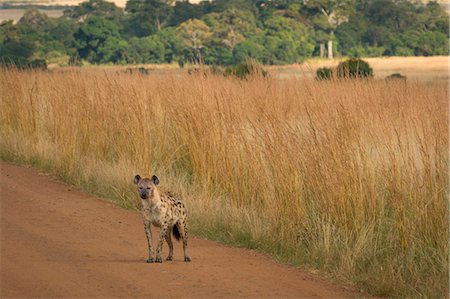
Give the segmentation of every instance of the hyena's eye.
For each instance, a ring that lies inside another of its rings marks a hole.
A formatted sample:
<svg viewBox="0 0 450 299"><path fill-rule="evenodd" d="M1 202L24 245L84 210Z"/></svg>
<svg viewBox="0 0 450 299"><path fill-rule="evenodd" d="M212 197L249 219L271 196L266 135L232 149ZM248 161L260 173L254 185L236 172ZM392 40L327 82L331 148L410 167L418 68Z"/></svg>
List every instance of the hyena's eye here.
<svg viewBox="0 0 450 299"><path fill-rule="evenodd" d="M139 190L142 190L143 188L144 187L139 187Z"/></svg>
<svg viewBox="0 0 450 299"><path fill-rule="evenodd" d="M145 188L148 190L151 190L151 188L149 187Z"/></svg>

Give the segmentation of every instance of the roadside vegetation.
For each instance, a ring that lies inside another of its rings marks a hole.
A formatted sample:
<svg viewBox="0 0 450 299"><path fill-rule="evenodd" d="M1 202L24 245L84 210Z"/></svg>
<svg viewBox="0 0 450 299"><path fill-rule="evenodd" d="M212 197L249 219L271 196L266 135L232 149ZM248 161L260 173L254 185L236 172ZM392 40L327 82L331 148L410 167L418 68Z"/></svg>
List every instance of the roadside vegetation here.
<svg viewBox="0 0 450 299"><path fill-rule="evenodd" d="M301 78L278 79L260 74L248 75L244 81L233 76L193 74L144 74L80 68L76 70L47 72L1 69L0 74L0 156L2 160L35 165L82 189L111 200L127 208L139 207L131 179L136 173L157 174L163 186L181 193L187 200L191 215L191 227L195 234L267 252L279 260L327 272L341 279L352 281L360 288L379 296L440 298L448 296L448 88L446 82L424 84L411 80L340 79L320 80Z"/></svg>
<svg viewBox="0 0 450 299"><path fill-rule="evenodd" d="M417 1L397 0L294 1L268 0L224 0L204 1L194 4L186 1L140 0L129 0L124 9L104 0L90 0L65 10L62 17L52 18L37 10L29 10L15 25L11 20L0 23L0 61L17 61L18 66L36 59L44 60L49 64L67 65L94 64L125 64L178 63L181 67L188 63L214 65L229 65L238 64L250 59L262 64L272 65L300 63L313 57L333 58L337 56L358 57L449 55L449 17L443 6L431 0L426 4Z"/></svg>

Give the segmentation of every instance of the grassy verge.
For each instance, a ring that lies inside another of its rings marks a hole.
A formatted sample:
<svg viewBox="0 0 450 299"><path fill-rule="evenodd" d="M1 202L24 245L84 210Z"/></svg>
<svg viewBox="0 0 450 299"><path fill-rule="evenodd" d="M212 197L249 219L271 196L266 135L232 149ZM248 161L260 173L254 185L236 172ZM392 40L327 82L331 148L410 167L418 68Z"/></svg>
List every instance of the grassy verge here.
<svg viewBox="0 0 450 299"><path fill-rule="evenodd" d="M0 70L0 159L35 165L88 192L111 199L126 208L136 208L138 204L131 181L134 174L158 174L164 187L184 194L191 212L191 227L195 233L221 241L263 250L285 261L323 270L352 281L373 294L400 297L445 297L448 293L448 125L447 84L422 84L417 82L341 81L320 82L304 79L283 79L254 77L244 81L212 76L175 74L145 75L92 70L77 72L55 73L23 72Z"/></svg>

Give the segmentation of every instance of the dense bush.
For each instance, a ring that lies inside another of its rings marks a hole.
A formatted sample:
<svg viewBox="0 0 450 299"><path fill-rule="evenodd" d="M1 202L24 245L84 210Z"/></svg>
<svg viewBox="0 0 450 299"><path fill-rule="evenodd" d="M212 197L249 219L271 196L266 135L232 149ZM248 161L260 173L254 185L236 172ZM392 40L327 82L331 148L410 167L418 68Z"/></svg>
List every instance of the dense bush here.
<svg viewBox="0 0 450 299"><path fill-rule="evenodd" d="M46 60L42 59L29 60L25 58L18 56L3 56L1 57L0 58L0 66L8 68L14 68L23 70L24 69L34 69L47 70L47 64Z"/></svg>
<svg viewBox="0 0 450 299"><path fill-rule="evenodd" d="M82 61L78 53L74 53L69 56L68 65L71 66L76 66L78 67L83 65Z"/></svg>
<svg viewBox="0 0 450 299"><path fill-rule="evenodd" d="M316 74L316 79L320 80L324 80L331 79L333 74L333 72L331 68L326 67L322 67L322 68L317 69Z"/></svg>
<svg viewBox="0 0 450 299"><path fill-rule="evenodd" d="M394 73L390 75L385 78L385 80L389 81L394 80L406 80L407 78L407 77L399 73Z"/></svg>
<svg viewBox="0 0 450 299"><path fill-rule="evenodd" d="M226 77L231 75L241 79L245 79L249 76L255 75L259 75L266 76L268 72L264 70L259 63L258 63L254 60L247 60L241 63L240 63L235 66L230 66L226 68L224 73Z"/></svg>
<svg viewBox="0 0 450 299"><path fill-rule="evenodd" d="M351 58L338 64L336 69L336 73L337 77L342 78L364 78L373 76L373 70L367 62L361 59Z"/></svg>
<svg viewBox="0 0 450 299"><path fill-rule="evenodd" d="M20 69L25 68L28 63L28 60L25 58L20 56L8 55L6 56L4 56L0 57L0 65L3 67L14 67Z"/></svg>
<svg viewBox="0 0 450 299"><path fill-rule="evenodd" d="M27 66L28 68L33 69L47 70L47 64L46 60L42 59L36 59L31 61L27 64Z"/></svg>
<svg viewBox="0 0 450 299"><path fill-rule="evenodd" d="M335 76L338 78L364 78L373 76L373 70L367 62L363 60L355 58L351 58L347 60L339 63L337 67L333 69L328 67L321 67L316 70L316 80L328 80ZM398 74L392 74L395 75L400 75Z"/></svg>

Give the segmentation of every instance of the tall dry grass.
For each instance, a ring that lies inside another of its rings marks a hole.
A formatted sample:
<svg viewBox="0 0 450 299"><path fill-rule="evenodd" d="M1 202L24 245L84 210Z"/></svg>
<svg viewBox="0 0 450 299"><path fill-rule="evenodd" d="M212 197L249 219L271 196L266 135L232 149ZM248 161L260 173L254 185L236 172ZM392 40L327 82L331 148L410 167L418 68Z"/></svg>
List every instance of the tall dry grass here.
<svg viewBox="0 0 450 299"><path fill-rule="evenodd" d="M282 260L324 270L351 281L373 294L406 297L445 297L448 293L448 92L446 84L421 84L417 82L349 81L318 82L306 79L278 79L255 77L242 81L213 76L165 75L146 76L94 71L54 73L1 70L0 75L0 151L2 159L32 163L90 192L113 199L127 207L138 207L131 181L135 173L158 174L166 187L182 193L187 199L191 214L191 225L195 233L223 241L264 250Z"/></svg>

